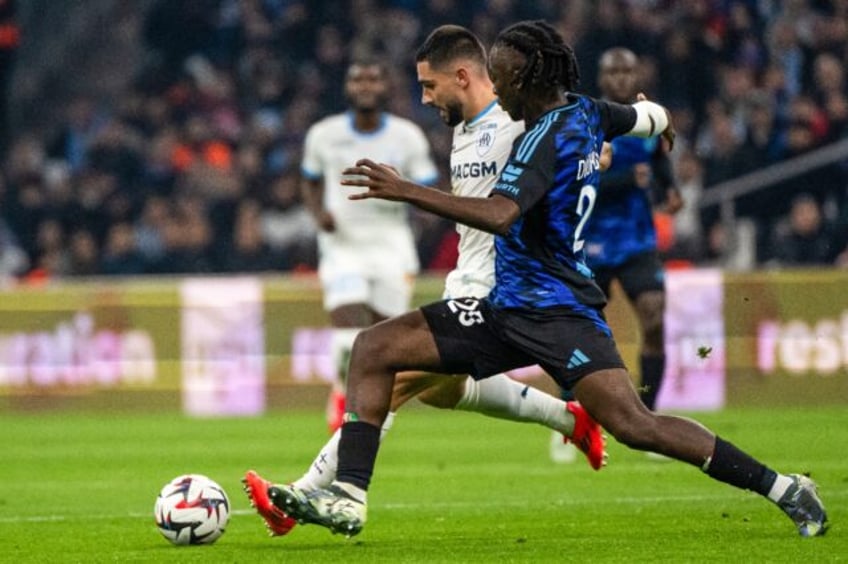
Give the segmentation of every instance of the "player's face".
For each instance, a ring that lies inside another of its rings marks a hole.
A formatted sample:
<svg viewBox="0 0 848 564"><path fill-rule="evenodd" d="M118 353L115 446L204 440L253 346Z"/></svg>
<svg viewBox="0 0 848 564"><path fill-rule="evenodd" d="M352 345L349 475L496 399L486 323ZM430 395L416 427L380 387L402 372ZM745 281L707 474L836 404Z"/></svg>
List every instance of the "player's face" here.
<svg viewBox="0 0 848 564"><path fill-rule="evenodd" d="M345 92L354 110L365 111L373 111L379 109L383 104L387 89L386 79L380 65L352 65L348 71L345 84Z"/></svg>
<svg viewBox="0 0 848 564"><path fill-rule="evenodd" d="M524 56L510 47L504 46L494 46L490 52L488 63L488 72L501 106L506 110L512 119L517 121L524 119L524 113L522 95L519 74L524 62Z"/></svg>
<svg viewBox="0 0 848 564"><path fill-rule="evenodd" d="M428 61L421 61L416 64L418 82L422 89L421 103L425 105L437 109L442 120L452 128L464 120L463 105L459 99L460 89L456 79L456 73L452 71L437 71L432 68Z"/></svg>
<svg viewBox="0 0 848 564"><path fill-rule="evenodd" d="M601 59L599 67L599 75L598 84L602 94L606 98L621 103L631 103L637 94L637 60L632 56L622 53L618 54L608 54Z"/></svg>

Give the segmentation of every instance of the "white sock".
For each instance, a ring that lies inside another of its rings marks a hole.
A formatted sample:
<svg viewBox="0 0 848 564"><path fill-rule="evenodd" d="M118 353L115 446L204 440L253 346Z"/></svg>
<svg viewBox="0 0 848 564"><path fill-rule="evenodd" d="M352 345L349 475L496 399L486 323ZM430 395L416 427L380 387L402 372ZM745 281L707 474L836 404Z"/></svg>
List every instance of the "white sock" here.
<svg viewBox="0 0 848 564"><path fill-rule="evenodd" d="M777 503L789 487L793 484L793 480L788 476L780 474L779 473L767 496L771 500L776 503Z"/></svg>
<svg viewBox="0 0 848 564"><path fill-rule="evenodd" d="M478 381L470 377L466 378L464 394L454 409L479 412L489 416L508 420L537 423L568 436L572 433L574 426L574 417L566 408L566 402L532 387L518 382L503 374L500 374Z"/></svg>
<svg viewBox="0 0 848 564"><path fill-rule="evenodd" d="M293 483L297 487L308 491L327 487L335 480L338 466L338 447L342 429L337 429L318 454L304 475ZM382 441L392 426L395 413L389 411L382 426L380 440Z"/></svg>

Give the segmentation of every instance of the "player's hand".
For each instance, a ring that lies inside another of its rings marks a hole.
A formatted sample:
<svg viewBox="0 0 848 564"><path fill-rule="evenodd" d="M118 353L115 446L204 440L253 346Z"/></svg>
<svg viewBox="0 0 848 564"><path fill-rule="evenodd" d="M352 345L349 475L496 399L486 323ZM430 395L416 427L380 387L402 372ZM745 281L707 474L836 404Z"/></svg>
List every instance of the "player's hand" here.
<svg viewBox="0 0 848 564"><path fill-rule="evenodd" d="M362 159L356 162L356 166L345 169L341 173L346 177L341 180L341 185L369 188L366 192L352 194L347 197L351 200L359 200L373 198L378 198L388 200L403 201L405 193L409 190L410 184L402 178L395 168L386 164L379 164L369 159Z"/></svg>
<svg viewBox="0 0 848 564"><path fill-rule="evenodd" d="M336 226L334 216L330 212L326 210L322 210L316 215L315 219L318 227L321 231L330 233L336 231Z"/></svg>
<svg viewBox="0 0 848 564"><path fill-rule="evenodd" d="M611 166L613 161L613 148L611 143L607 142L603 142L601 154L599 160L599 167L601 172L608 170Z"/></svg>
<svg viewBox="0 0 848 564"><path fill-rule="evenodd" d="M674 127L672 117L668 109L663 106L663 109L666 113L668 124L665 130L660 135L664 142L664 149L669 152L673 149L674 142L676 135L676 131ZM644 93L641 92L636 95L637 101L647 101L648 99Z"/></svg>
<svg viewBox="0 0 848 564"><path fill-rule="evenodd" d="M685 202L679 191L675 188L669 188L666 192L665 204L663 207L663 211L669 215L673 215L680 211L684 206Z"/></svg>

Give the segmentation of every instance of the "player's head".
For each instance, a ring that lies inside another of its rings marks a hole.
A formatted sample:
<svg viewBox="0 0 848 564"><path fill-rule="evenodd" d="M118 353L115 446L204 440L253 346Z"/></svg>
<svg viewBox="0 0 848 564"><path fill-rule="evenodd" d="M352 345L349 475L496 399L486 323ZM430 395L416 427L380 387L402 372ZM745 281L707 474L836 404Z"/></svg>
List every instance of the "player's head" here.
<svg viewBox="0 0 848 564"><path fill-rule="evenodd" d="M345 94L351 106L354 111L371 112L380 110L384 105L388 87L386 66L378 60L361 58L353 61L348 68L345 83Z"/></svg>
<svg viewBox="0 0 848 564"><path fill-rule="evenodd" d="M616 102L623 103L632 102L638 92L637 76L638 58L633 52L625 48L617 47L609 49L602 54L599 60L598 85L603 97Z"/></svg>
<svg viewBox="0 0 848 564"><path fill-rule="evenodd" d="M524 119L524 110L529 105L546 103L557 99L563 91L574 91L579 81L579 69L574 52L555 29L543 20L519 22L510 26L499 33L489 54L489 73L502 105L514 120Z"/></svg>
<svg viewBox="0 0 848 564"><path fill-rule="evenodd" d="M491 87L486 70L486 52L480 40L470 31L464 27L453 25L445 25L435 29L427 38L416 53L416 64L418 81L422 89L422 103L437 109L444 122L451 126L455 126L465 119L472 117L468 115L469 91L481 86L491 93Z"/></svg>

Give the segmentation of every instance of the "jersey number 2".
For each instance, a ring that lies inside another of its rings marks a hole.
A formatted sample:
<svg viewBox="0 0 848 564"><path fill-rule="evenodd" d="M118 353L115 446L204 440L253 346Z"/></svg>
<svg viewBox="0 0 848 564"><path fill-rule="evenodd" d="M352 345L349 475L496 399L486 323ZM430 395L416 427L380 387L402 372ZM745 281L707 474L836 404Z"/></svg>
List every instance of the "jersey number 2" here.
<svg viewBox="0 0 848 564"><path fill-rule="evenodd" d="M576 211L580 219L574 234L573 252L577 253L583 249L584 245L584 241L582 238L582 233L585 226L591 215L596 200L597 190L593 185L586 185L582 187L578 199Z"/></svg>

